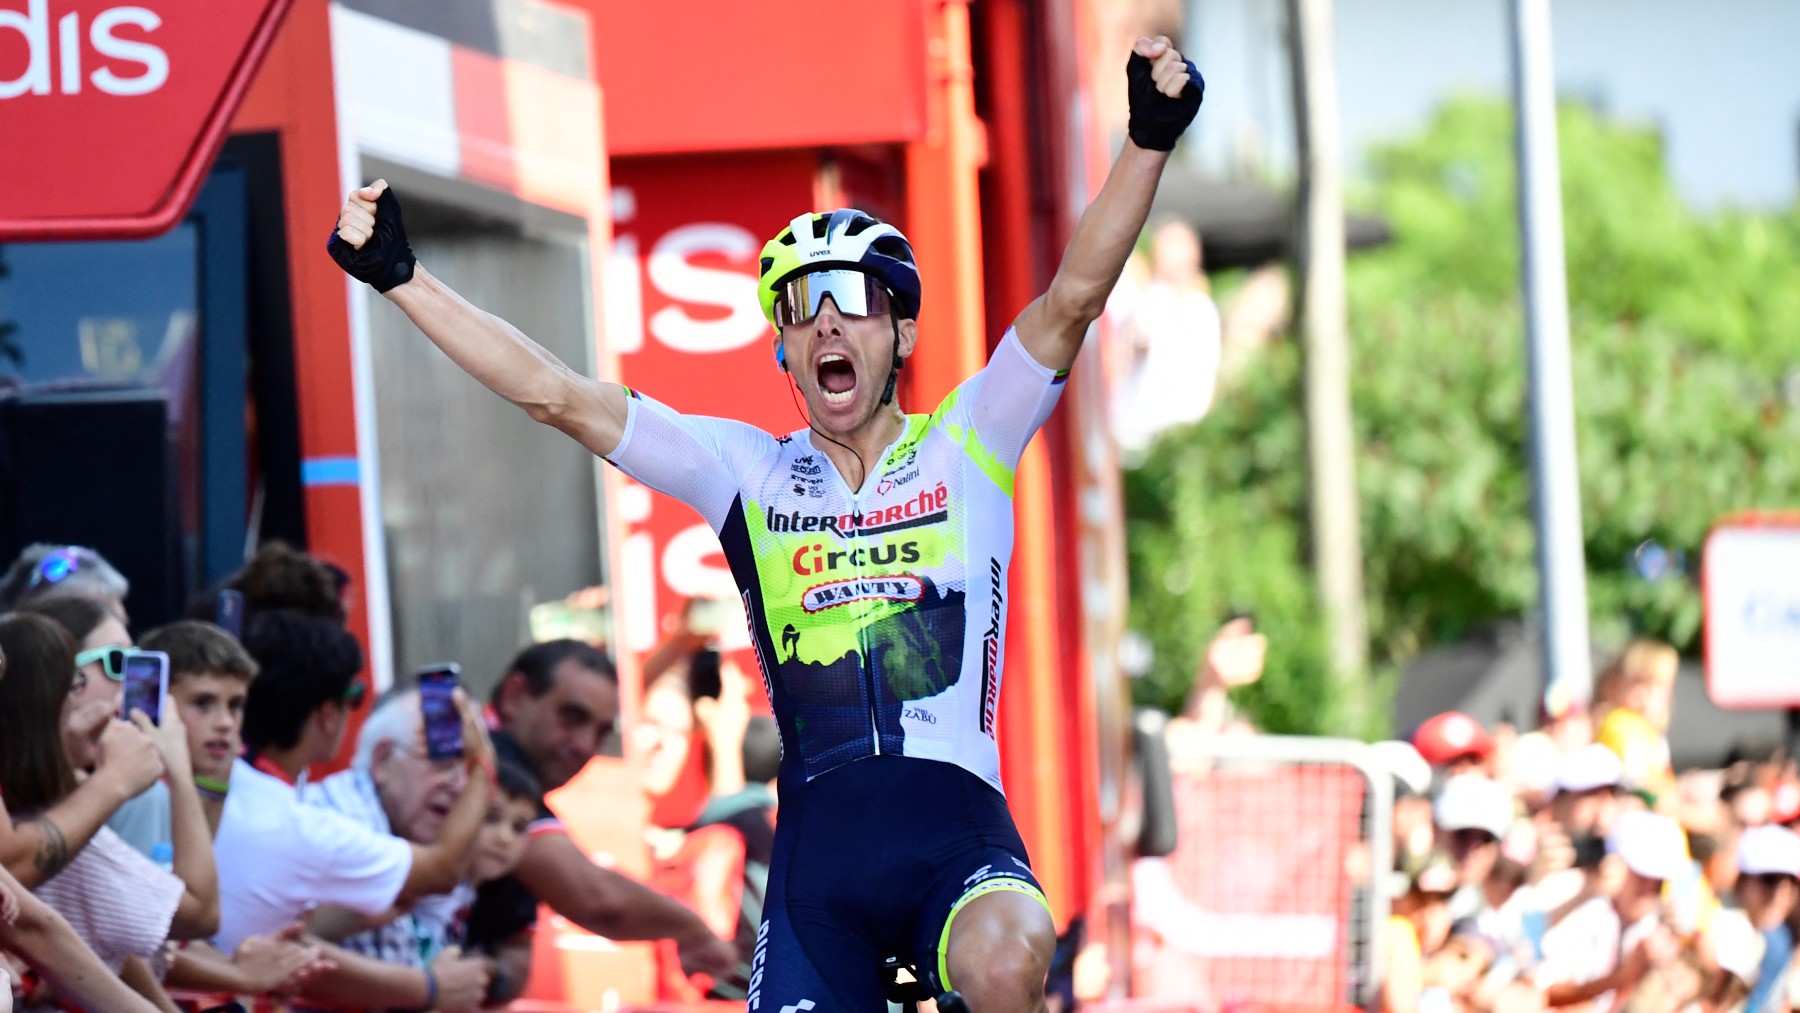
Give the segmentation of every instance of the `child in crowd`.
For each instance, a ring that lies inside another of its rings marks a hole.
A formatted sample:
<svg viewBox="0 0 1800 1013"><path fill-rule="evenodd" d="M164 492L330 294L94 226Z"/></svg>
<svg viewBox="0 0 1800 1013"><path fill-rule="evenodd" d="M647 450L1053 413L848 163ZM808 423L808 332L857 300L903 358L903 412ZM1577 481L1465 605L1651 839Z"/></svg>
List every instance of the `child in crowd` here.
<svg viewBox="0 0 1800 1013"><path fill-rule="evenodd" d="M258 666L242 645L225 630L205 621L181 620L152 631L142 638L141 649L165 652L169 657L169 696L179 709L187 730L196 786L200 794L210 830L216 832L229 786L231 768L242 751L241 735L245 702Z"/></svg>
<svg viewBox="0 0 1800 1013"><path fill-rule="evenodd" d="M497 788L475 840L465 881L450 893L427 898L414 907L411 915L423 930L421 937L442 939L470 953L481 953L494 961L486 1004L501 1005L517 997L528 979L531 964L532 930L528 928L507 939L489 938L482 933L476 909L480 887L510 875L523 858L528 840L527 829L540 812L542 789L536 777L526 767L501 759L495 766L495 783Z"/></svg>
<svg viewBox="0 0 1800 1013"><path fill-rule="evenodd" d="M510 874L522 859L527 842L527 828L537 818L542 792L536 777L523 766L504 760L496 765L495 777L499 792L490 804L485 820L477 835L468 880L477 886Z"/></svg>

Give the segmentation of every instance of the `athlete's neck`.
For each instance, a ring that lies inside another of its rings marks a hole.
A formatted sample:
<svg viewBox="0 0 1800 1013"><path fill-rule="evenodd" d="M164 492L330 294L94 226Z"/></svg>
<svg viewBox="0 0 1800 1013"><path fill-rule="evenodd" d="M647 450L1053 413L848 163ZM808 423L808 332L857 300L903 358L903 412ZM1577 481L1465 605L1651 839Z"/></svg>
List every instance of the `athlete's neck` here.
<svg viewBox="0 0 1800 1013"><path fill-rule="evenodd" d="M863 425L847 432L832 432L819 427L813 436L813 443L826 454L853 492L860 491L860 486L879 463L886 449L898 439L906 428L906 416L897 404L879 405Z"/></svg>

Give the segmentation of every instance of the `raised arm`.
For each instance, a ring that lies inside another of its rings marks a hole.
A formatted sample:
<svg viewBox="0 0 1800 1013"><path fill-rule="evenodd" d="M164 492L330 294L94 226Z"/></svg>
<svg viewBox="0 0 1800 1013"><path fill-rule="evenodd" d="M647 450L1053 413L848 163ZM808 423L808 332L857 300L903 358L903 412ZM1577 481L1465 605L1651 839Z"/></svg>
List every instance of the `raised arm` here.
<svg viewBox="0 0 1800 1013"><path fill-rule="evenodd" d="M493 746L481 718L479 707L468 699L461 689L456 689L455 700L461 714L465 750L464 761L471 776L447 815L434 842L428 845L412 844L413 861L405 882L395 902L397 906L408 907L427 896L449 892L462 879L475 838L487 811L495 763Z"/></svg>
<svg viewBox="0 0 1800 1013"><path fill-rule="evenodd" d="M1025 308L1014 324L1019 340L1039 364L1059 371L1071 367L1089 327L1098 319L1147 220L1152 200L1171 149L1200 106L1205 86L1197 70L1178 53L1166 37L1138 38L1128 69L1130 105L1130 136L1095 200L1084 211L1049 289Z"/></svg>
<svg viewBox="0 0 1800 1013"><path fill-rule="evenodd" d="M150 737L132 723L109 719L100 739L98 767L74 792L42 813L13 824L0 802L0 863L29 890L55 875L85 846L120 806L152 785L164 772L163 762Z"/></svg>
<svg viewBox="0 0 1800 1013"><path fill-rule="evenodd" d="M140 711L132 711L131 722L152 738L166 768L170 808L174 874L183 882L184 892L170 926L170 938L180 940L209 938L218 931L220 914L218 881L210 831L195 787L186 730L177 707L166 708L160 725L154 724Z"/></svg>
<svg viewBox="0 0 1800 1013"><path fill-rule="evenodd" d="M372 285L403 311L426 336L463 369L494 392L526 411L533 419L565 432L597 455L609 455L620 443L627 417L627 392L619 385L590 378L573 369L508 322L469 303L417 263L406 240L399 203L384 179L349 193L327 250L351 276Z"/></svg>
<svg viewBox="0 0 1800 1013"><path fill-rule="evenodd" d="M533 837L514 874L522 884L560 915L588 931L615 940L674 939L684 971L722 975L735 966L737 955L733 944L714 935L699 915L680 903L614 870L595 865L565 833L546 833Z"/></svg>

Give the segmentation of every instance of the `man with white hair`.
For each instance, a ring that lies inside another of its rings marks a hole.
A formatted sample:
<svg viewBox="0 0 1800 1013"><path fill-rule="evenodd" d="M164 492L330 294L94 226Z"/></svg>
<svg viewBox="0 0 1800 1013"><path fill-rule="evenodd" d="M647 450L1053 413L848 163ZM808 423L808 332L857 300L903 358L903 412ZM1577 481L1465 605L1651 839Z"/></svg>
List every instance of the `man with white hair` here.
<svg viewBox="0 0 1800 1013"><path fill-rule="evenodd" d="M449 813L470 782L465 764L459 756L433 760L426 749L420 697L416 688L389 694L375 708L360 730L352 766L305 788L302 797L309 804L331 809L376 830L425 847L436 843ZM368 919L342 909L328 909L315 916L314 927L329 936L349 931L338 943L346 949L389 963L423 967L428 965L449 945L446 939L427 940L419 934L437 923L415 918L410 911L367 929Z"/></svg>

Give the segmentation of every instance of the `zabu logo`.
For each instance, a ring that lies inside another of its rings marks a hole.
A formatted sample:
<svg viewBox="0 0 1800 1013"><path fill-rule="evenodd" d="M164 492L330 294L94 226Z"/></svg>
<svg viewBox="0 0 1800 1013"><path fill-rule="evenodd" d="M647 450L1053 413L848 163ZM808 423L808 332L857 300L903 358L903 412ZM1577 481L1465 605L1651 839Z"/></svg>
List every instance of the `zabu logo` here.
<svg viewBox="0 0 1800 1013"><path fill-rule="evenodd" d="M23 69L11 77L4 76L14 69L0 64L0 101L28 95L80 95L88 84L107 95L136 97L160 90L170 77L170 61L165 50L144 39L162 26L162 18L143 6L119 6L101 12L83 29L80 12L70 12L55 18L54 44L49 0L28 0L25 11L0 8L0 33L15 32L24 38L27 56ZM1 51L11 51L12 45L0 42Z"/></svg>
<svg viewBox="0 0 1800 1013"><path fill-rule="evenodd" d="M853 602L875 600L915 602L922 598L923 586L919 579L909 574L869 578L854 578L836 581L816 586L806 591L802 597L802 608L809 613L814 613Z"/></svg>

